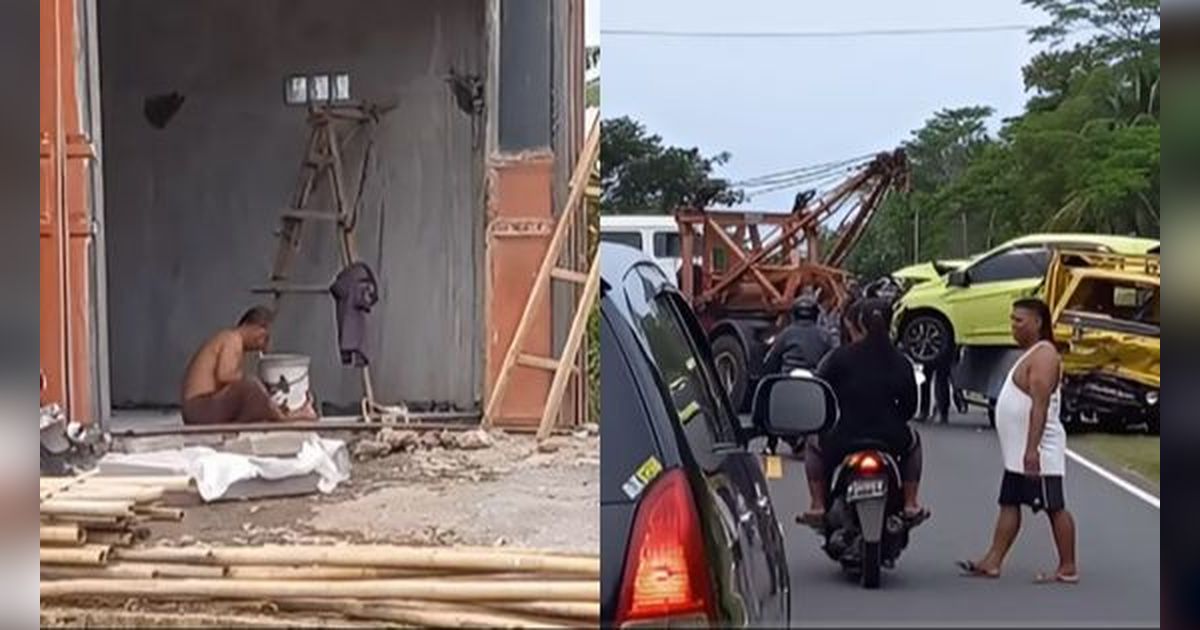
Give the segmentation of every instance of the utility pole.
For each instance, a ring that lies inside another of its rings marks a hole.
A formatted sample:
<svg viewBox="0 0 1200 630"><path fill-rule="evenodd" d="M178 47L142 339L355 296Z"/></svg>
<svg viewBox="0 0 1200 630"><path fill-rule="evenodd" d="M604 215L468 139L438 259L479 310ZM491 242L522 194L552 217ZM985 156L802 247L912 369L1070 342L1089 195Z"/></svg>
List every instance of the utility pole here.
<svg viewBox="0 0 1200 630"><path fill-rule="evenodd" d="M966 212L961 212L962 240L962 257L965 258L969 257L968 222Z"/></svg>
<svg viewBox="0 0 1200 630"><path fill-rule="evenodd" d="M920 212L919 207L914 207L914 234L913 238L914 242L913 263L916 264L920 262L919 258L920 256L919 244L920 234Z"/></svg>

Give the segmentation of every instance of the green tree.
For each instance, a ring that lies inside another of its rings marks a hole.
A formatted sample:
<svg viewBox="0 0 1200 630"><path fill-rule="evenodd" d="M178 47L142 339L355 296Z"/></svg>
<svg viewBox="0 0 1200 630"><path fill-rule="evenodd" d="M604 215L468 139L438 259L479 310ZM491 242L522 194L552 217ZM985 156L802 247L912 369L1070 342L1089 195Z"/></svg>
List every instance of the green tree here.
<svg viewBox="0 0 1200 630"><path fill-rule="evenodd" d="M1158 1L1148 0L1022 0L1050 14L1051 24L1031 31L1031 41L1049 45L1021 70L1031 97L1023 114L1005 121L996 137L987 136L985 122L993 113L985 107L938 111L905 145L912 164L912 191L894 196L883 206L851 259L851 269L873 277L913 261L978 253L1014 236L1040 231L1079 231L1159 236L1160 129L1159 125L1160 45ZM914 256L911 234L918 215L921 230L920 251ZM1073 33L1091 34L1068 48L1062 47Z"/></svg>
<svg viewBox="0 0 1200 630"><path fill-rule="evenodd" d="M602 121L601 152L601 207L604 214L669 213L684 205L703 207L735 204L745 198L741 190L732 188L726 180L712 176L713 168L725 163L732 157L726 152L706 157L698 149L664 146L660 136L648 133L644 126L628 117Z"/></svg>

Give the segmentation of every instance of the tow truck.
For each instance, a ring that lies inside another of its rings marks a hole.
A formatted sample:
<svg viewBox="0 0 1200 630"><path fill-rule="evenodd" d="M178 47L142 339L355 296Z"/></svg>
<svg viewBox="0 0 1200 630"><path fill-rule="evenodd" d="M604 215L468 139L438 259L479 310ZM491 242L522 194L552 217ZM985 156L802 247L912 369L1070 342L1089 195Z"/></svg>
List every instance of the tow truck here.
<svg viewBox="0 0 1200 630"><path fill-rule="evenodd" d="M718 373L733 403L744 410L758 378L769 342L786 323L791 304L805 291L814 292L825 312L837 312L848 300L851 274L840 268L890 192L908 189L909 164L903 149L881 153L850 171L848 177L822 195L811 194L789 212L731 211L684 207L673 213L681 236L678 287L699 318L710 340Z"/></svg>

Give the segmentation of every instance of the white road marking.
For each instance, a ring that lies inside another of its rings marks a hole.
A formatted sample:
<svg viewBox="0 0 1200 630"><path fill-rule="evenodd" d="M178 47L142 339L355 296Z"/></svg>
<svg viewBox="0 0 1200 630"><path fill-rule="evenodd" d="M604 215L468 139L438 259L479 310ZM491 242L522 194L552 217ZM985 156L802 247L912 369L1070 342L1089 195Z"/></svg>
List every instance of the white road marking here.
<svg viewBox="0 0 1200 630"><path fill-rule="evenodd" d="M1160 509L1160 499L1132 484L1068 448L1065 453L1069 458L1085 467L1157 509Z"/></svg>

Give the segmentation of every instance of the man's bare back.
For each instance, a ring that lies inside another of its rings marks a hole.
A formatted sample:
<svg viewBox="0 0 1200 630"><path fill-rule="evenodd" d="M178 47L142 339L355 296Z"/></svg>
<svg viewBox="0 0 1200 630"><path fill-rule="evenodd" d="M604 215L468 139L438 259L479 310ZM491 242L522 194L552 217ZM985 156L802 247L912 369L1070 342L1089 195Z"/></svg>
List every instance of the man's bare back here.
<svg viewBox="0 0 1200 630"><path fill-rule="evenodd" d="M242 337L235 329L227 329L218 332L200 347L188 364L183 385L183 400L187 401L194 398L214 393L224 387L242 379L242 365L244 350Z"/></svg>

